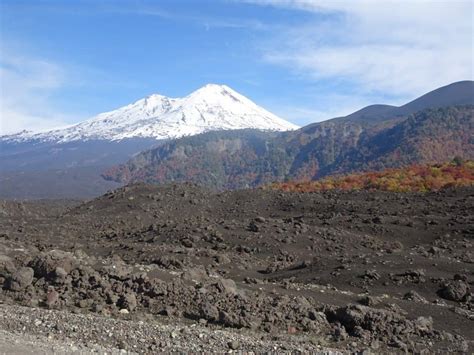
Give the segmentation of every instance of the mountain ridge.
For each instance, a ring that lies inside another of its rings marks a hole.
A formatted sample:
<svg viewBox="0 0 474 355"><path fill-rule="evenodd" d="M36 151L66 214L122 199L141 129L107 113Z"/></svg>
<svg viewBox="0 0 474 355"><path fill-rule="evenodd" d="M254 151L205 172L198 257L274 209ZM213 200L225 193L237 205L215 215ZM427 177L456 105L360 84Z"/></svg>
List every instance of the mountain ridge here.
<svg viewBox="0 0 474 355"><path fill-rule="evenodd" d="M469 104L474 106L474 81L466 80L452 83L433 90L407 103L400 106L381 104L375 104L367 106L346 116L333 118L322 122L337 121L356 121L370 124L380 122L389 119L396 119L429 108L433 109L448 106Z"/></svg>

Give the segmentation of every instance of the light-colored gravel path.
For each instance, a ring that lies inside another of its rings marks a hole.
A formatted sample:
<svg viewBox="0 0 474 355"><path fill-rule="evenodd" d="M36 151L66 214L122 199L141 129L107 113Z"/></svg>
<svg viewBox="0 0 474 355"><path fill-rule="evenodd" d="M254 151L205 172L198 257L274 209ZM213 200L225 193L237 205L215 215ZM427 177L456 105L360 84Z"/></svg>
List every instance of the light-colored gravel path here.
<svg viewBox="0 0 474 355"><path fill-rule="evenodd" d="M264 340L260 334L247 331L231 330L208 327L198 324L162 324L156 321L148 322L109 318L89 314L84 315L65 312L1 304L0 309L0 354L68 354L101 353L114 354L127 353L188 352L252 352L256 353L279 352L307 352L330 355L341 354L341 352L323 349L315 340L302 335L283 335L270 340L267 336Z"/></svg>

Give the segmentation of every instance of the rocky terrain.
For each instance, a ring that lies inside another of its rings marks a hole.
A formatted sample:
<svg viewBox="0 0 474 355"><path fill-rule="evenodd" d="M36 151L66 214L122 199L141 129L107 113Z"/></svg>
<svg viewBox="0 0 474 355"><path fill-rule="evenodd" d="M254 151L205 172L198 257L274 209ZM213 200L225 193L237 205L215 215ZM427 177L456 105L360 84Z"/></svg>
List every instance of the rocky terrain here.
<svg viewBox="0 0 474 355"><path fill-rule="evenodd" d="M216 193L189 184L158 186L140 184L121 188L90 201L1 201L0 206L0 353L44 351L82 352L91 351L154 353L161 351L308 351L326 353L384 353L388 352L443 353L472 353L474 349L474 307L472 295L474 277L473 218L474 188L451 189L427 193L347 192L295 193L256 189Z"/></svg>

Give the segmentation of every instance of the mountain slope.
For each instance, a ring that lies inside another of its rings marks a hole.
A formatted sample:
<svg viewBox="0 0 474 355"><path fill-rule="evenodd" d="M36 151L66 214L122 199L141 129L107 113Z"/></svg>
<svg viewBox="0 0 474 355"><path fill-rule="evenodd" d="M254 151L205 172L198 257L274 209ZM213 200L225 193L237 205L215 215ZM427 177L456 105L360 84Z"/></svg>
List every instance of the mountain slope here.
<svg viewBox="0 0 474 355"><path fill-rule="evenodd" d="M216 130L226 130L252 128L254 129L283 131L295 129L299 127L272 114L225 85L208 84L183 98L170 98L157 94L146 97L126 106L113 111L103 113L83 122L65 128L39 133L22 132L15 135L0 137L0 140L20 142L30 140L63 143L75 141L100 140L117 141L124 139L137 138L171 139Z"/></svg>
<svg viewBox="0 0 474 355"><path fill-rule="evenodd" d="M140 153L126 164L111 168L103 175L108 180L113 180L122 182L141 181L162 183L172 181L182 182L189 181L219 189L238 187L247 187L257 184L271 182L275 175L283 174L286 169L280 167L287 164L277 164L274 160L287 159L287 152L278 144L273 144L274 139L279 142L277 133L265 132L254 130L235 130L223 132L211 132L190 137L186 137L166 143L155 149ZM287 165L292 161L288 160Z"/></svg>
<svg viewBox="0 0 474 355"><path fill-rule="evenodd" d="M437 163L452 159L456 156L474 160L474 106L469 105L424 110L388 127L384 123L382 128L351 122L329 121L291 132L269 134L256 134L252 131L227 132L223 134L216 132L177 140L138 155L126 164L110 169L104 173L104 177L109 180L128 182L143 181L161 183L172 181L190 181L220 189L230 189L261 185L275 181L294 180L309 180L328 175L355 171L376 170L416 163Z"/></svg>
<svg viewBox="0 0 474 355"><path fill-rule="evenodd" d="M467 80L450 84L437 89L430 92L398 108L397 113L398 114L404 115L416 112L428 108L438 108L447 106L466 105L474 105L474 81L467 81Z"/></svg>

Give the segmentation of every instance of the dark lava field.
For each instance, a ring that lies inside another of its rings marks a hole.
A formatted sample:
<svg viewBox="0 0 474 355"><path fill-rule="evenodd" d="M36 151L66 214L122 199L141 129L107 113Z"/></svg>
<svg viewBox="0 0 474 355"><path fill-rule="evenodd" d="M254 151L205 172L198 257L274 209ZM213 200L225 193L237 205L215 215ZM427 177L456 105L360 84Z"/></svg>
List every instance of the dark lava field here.
<svg viewBox="0 0 474 355"><path fill-rule="evenodd" d="M356 353L472 353L474 349L474 304L473 293L474 271L474 187L426 193L351 192L289 193L259 189L216 193L189 184L158 186L140 184L121 188L90 201L0 201L0 304L50 310L57 313L138 322L186 323L204 330L248 331L255 337L270 344L304 335L305 341L297 347L277 348L282 351L312 351L328 349ZM168 341L131 340L111 345L117 348L145 353L173 350L173 338ZM252 347L232 340L224 351L250 351ZM47 331L52 338L69 337L59 324ZM101 342L100 333L94 341Z"/></svg>

